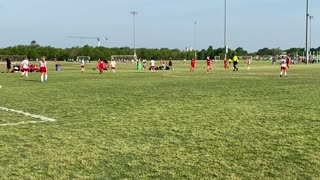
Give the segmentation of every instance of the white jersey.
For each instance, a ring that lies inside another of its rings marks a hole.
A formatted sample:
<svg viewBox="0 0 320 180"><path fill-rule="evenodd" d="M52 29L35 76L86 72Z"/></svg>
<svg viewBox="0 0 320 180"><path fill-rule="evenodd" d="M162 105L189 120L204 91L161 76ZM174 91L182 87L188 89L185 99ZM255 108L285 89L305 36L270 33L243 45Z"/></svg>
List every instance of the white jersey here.
<svg viewBox="0 0 320 180"><path fill-rule="evenodd" d="M40 61L40 67L46 67L46 61Z"/></svg>
<svg viewBox="0 0 320 180"><path fill-rule="evenodd" d="M111 67L115 68L116 66L116 62L115 61L111 61Z"/></svg>
<svg viewBox="0 0 320 180"><path fill-rule="evenodd" d="M285 59L281 59L280 62L281 67L287 67L286 60Z"/></svg>
<svg viewBox="0 0 320 180"><path fill-rule="evenodd" d="M29 67L29 63L28 59L24 59L21 64L22 64L22 68L27 69Z"/></svg>
<svg viewBox="0 0 320 180"><path fill-rule="evenodd" d="M82 59L80 62L81 65L85 65L85 61Z"/></svg>
<svg viewBox="0 0 320 180"><path fill-rule="evenodd" d="M155 61L153 60L150 61L151 65L151 66L155 66Z"/></svg>
<svg viewBox="0 0 320 180"><path fill-rule="evenodd" d="M248 59L248 63L247 61L248 65L250 65L252 60L250 59L252 58Z"/></svg>

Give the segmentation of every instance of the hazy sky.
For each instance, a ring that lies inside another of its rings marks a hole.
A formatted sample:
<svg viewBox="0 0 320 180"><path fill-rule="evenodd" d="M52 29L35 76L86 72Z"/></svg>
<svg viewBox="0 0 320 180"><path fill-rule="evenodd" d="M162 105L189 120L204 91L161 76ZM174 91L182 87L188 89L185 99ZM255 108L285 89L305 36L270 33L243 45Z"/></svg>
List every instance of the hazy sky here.
<svg viewBox="0 0 320 180"><path fill-rule="evenodd" d="M97 41L93 39L82 39L70 38L70 36L102 37L109 36L110 40L101 42L102 46L111 47L133 47L133 17L129 12L134 10L139 13L136 17L136 47L155 48L165 47L183 49L194 45L194 35L196 31L196 43L197 49L207 49L210 44L215 48L224 47L224 0L104 0L0 0L0 48L22 44L27 45L34 39L41 45L48 45L61 48L86 45L97 46ZM227 0L228 6L228 44L231 49L242 47L250 52L266 47L271 48L305 47L305 26L306 0ZM320 0L310 0L310 13L315 17L312 21L312 43L314 47L320 47Z"/></svg>

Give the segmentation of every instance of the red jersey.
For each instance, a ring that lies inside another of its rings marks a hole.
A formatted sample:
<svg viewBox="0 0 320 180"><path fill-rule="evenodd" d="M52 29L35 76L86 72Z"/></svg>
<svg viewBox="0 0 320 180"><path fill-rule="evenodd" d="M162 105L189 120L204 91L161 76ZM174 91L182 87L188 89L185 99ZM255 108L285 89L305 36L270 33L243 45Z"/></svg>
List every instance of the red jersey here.
<svg viewBox="0 0 320 180"><path fill-rule="evenodd" d="M291 62L291 58L289 57L287 57L286 62L288 69L289 67L289 66Z"/></svg>
<svg viewBox="0 0 320 180"><path fill-rule="evenodd" d="M226 58L224 61L224 68L227 69L229 68L228 60Z"/></svg>
<svg viewBox="0 0 320 180"><path fill-rule="evenodd" d="M205 61L207 61L207 66L211 66L211 60L209 58Z"/></svg>
<svg viewBox="0 0 320 180"><path fill-rule="evenodd" d="M100 60L98 65L99 67L99 69L104 69L104 62Z"/></svg>
<svg viewBox="0 0 320 180"><path fill-rule="evenodd" d="M195 67L195 62L196 62L194 58L192 58L191 62L191 66L194 67Z"/></svg>

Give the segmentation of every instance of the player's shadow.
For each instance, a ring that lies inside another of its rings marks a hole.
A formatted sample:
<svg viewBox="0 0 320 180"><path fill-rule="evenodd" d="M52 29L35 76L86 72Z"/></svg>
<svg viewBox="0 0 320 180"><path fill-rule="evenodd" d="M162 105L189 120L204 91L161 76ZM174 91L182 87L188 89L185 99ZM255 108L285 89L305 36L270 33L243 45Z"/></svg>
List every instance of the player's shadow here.
<svg viewBox="0 0 320 180"><path fill-rule="evenodd" d="M40 82L40 80L30 79L20 79L20 81L31 82Z"/></svg>

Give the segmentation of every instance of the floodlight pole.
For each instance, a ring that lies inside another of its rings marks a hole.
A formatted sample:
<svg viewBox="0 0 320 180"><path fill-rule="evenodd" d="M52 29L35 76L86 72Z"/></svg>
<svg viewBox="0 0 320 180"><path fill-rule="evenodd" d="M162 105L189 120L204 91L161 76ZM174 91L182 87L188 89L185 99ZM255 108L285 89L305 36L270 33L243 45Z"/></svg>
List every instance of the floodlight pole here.
<svg viewBox="0 0 320 180"><path fill-rule="evenodd" d="M312 54L311 50L312 48L312 19L315 17L310 15L309 16L309 46L311 58L309 57L310 60L312 60L311 57L312 59Z"/></svg>
<svg viewBox="0 0 320 180"><path fill-rule="evenodd" d="M197 48L196 45L197 47L196 42L196 29L197 31L196 27L197 23L195 20L194 25L194 48L195 54L194 55L196 60L197 58Z"/></svg>
<svg viewBox="0 0 320 180"><path fill-rule="evenodd" d="M224 5L225 10L224 13L224 43L225 51L225 55L224 59L227 60L228 47L227 46L227 0L223 1L225 2Z"/></svg>
<svg viewBox="0 0 320 180"><path fill-rule="evenodd" d="M309 15L310 17L309 12L309 0L306 0L307 4L306 5L306 45L305 49L306 53L306 64L308 64L309 58L309 44L308 42L309 36L308 32L309 34Z"/></svg>
<svg viewBox="0 0 320 180"><path fill-rule="evenodd" d="M136 50L136 46L135 48L136 44L135 29L135 16L139 13L136 11L131 11L131 15L133 16L133 29L134 43L134 57L135 61L137 59Z"/></svg>

